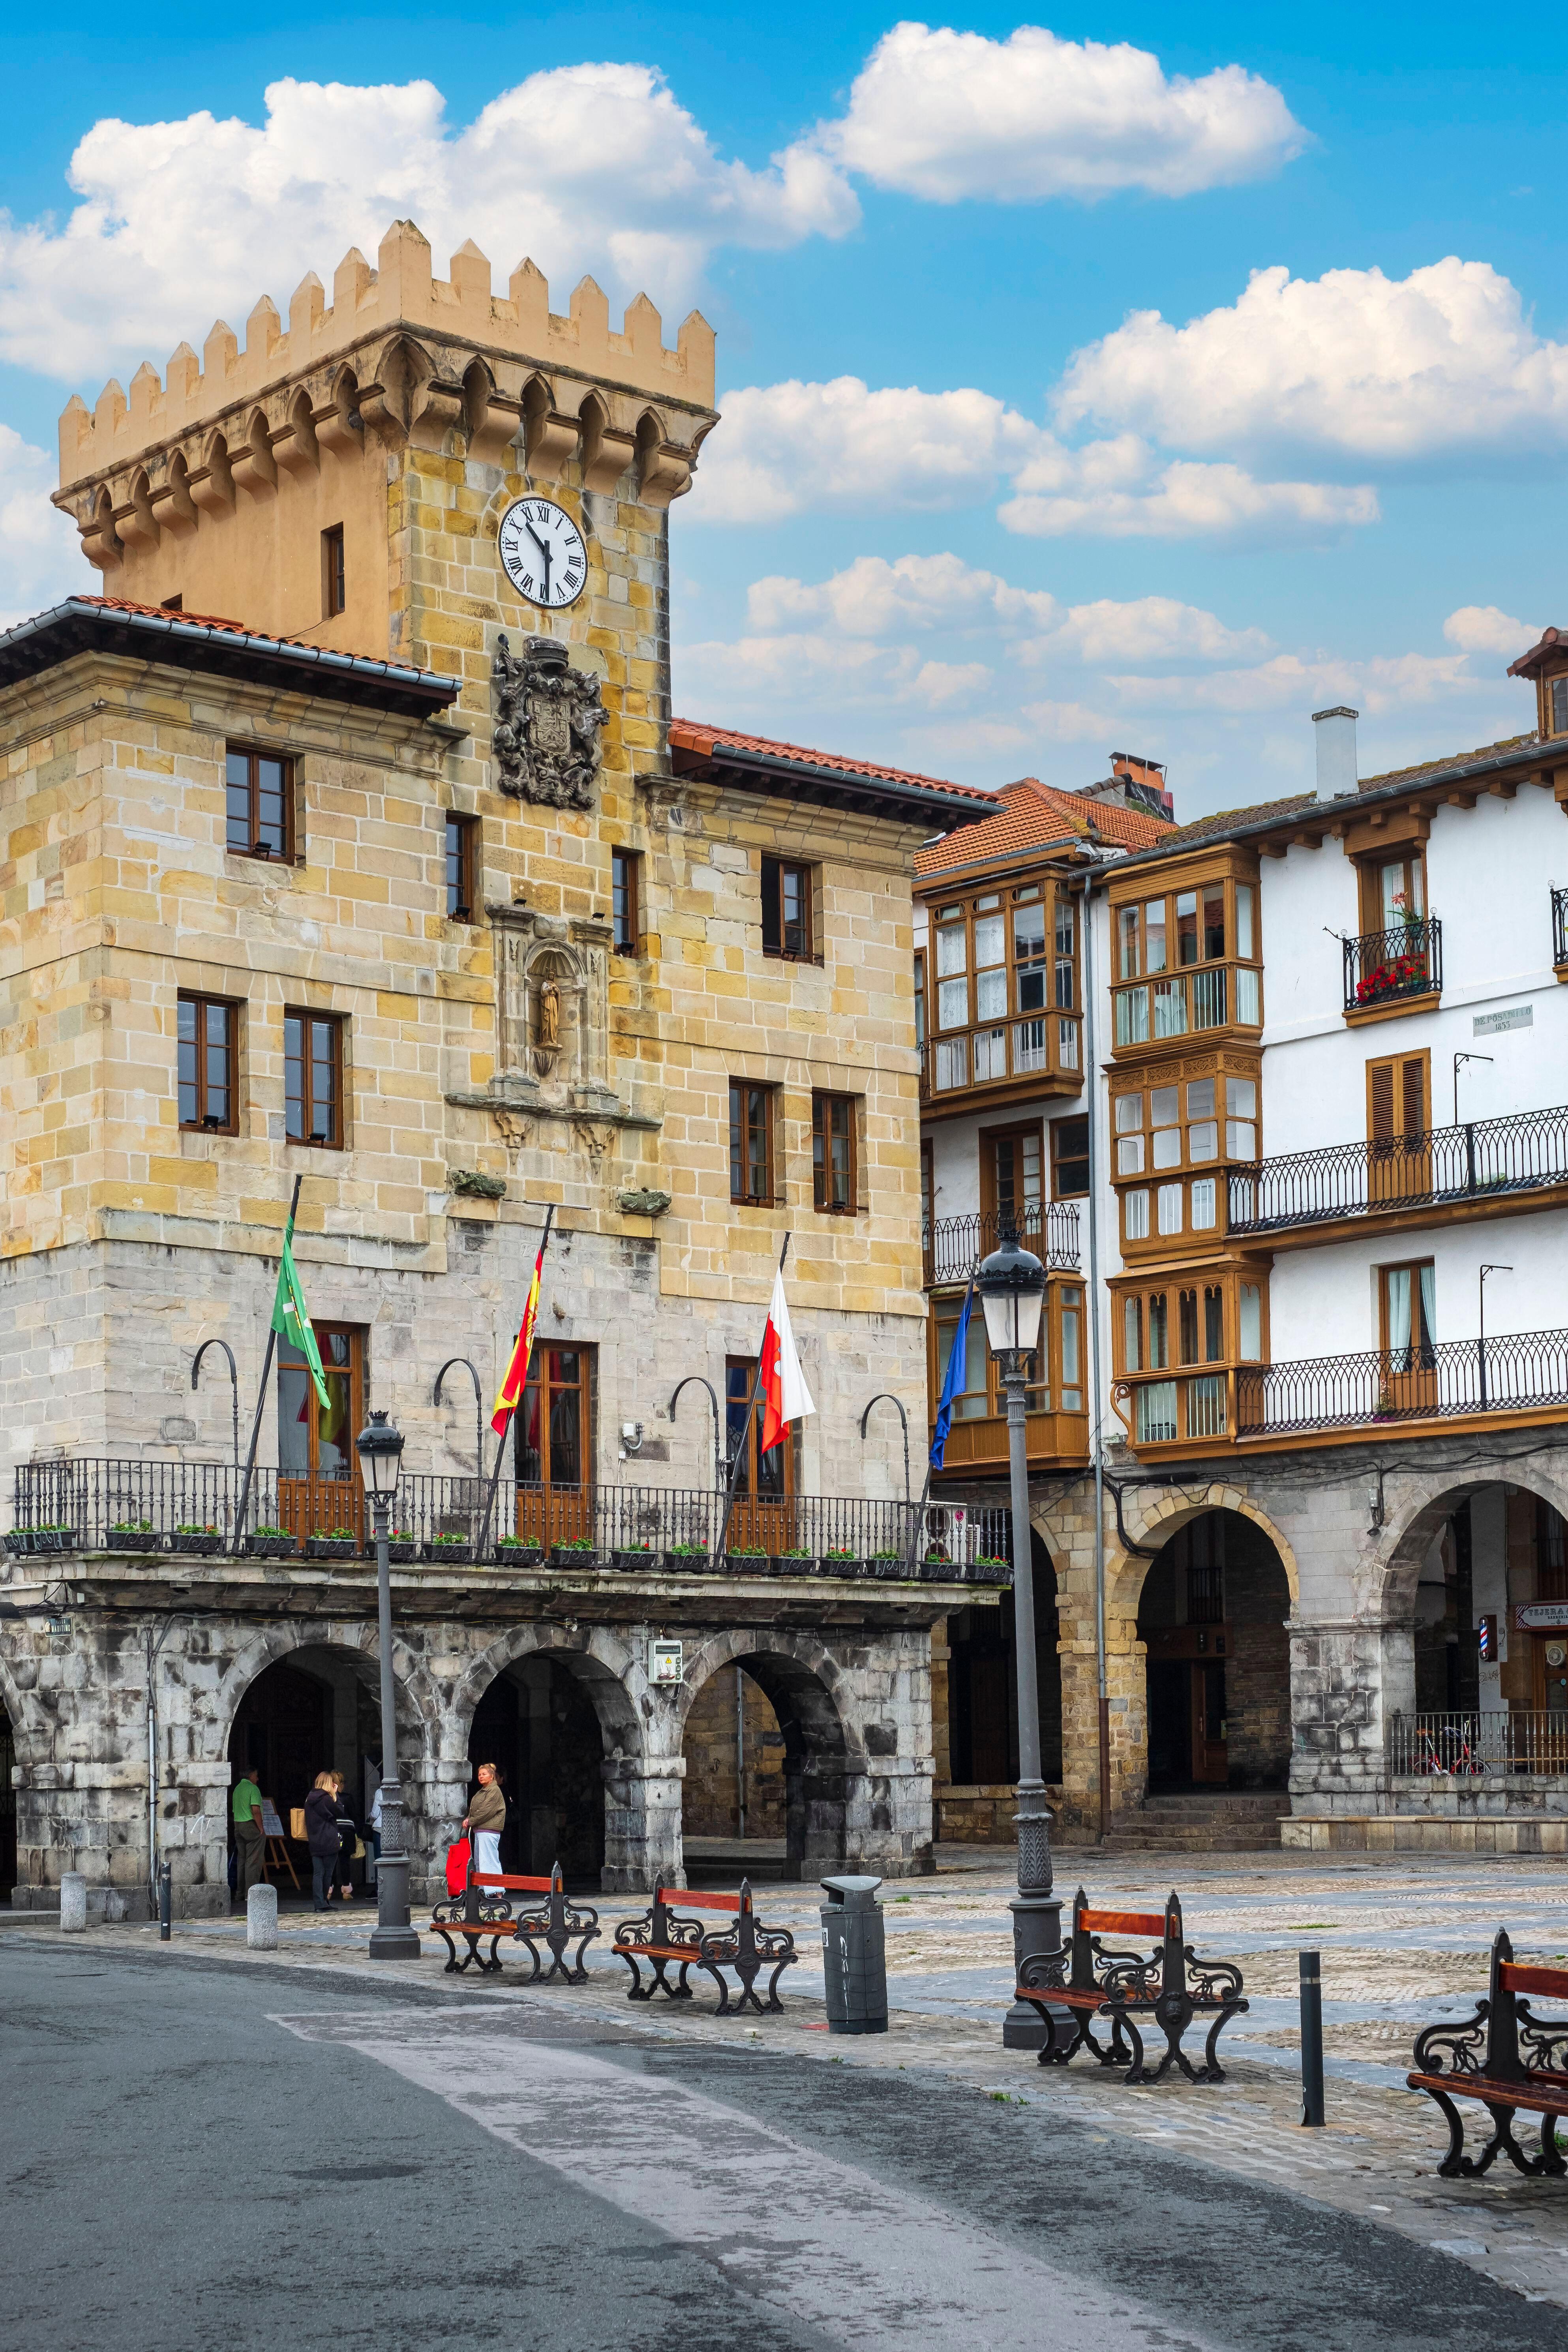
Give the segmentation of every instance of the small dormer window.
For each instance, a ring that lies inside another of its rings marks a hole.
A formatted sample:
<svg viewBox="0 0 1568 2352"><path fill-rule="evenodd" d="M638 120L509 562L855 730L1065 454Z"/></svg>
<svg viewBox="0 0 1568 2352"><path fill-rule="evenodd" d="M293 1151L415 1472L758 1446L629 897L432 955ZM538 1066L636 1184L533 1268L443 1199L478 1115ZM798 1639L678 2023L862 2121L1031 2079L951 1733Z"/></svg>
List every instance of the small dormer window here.
<svg viewBox="0 0 1568 2352"><path fill-rule="evenodd" d="M1551 734L1554 737L1568 734L1568 674L1552 678L1548 688Z"/></svg>

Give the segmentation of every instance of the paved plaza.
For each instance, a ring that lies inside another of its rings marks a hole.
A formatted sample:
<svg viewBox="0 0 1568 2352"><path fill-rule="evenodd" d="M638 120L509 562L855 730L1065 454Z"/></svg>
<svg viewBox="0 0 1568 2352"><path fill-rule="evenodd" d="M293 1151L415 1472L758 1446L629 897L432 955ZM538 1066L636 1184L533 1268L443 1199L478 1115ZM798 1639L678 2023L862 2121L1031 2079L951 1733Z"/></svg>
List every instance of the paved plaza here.
<svg viewBox="0 0 1568 2352"><path fill-rule="evenodd" d="M406 1982L439 1993L445 2009L500 2002L564 2032L584 2028L658 2046L733 2047L852 2069L924 2074L982 2103L996 2136L1053 2114L1082 2128L1109 2157L1126 2143L1219 2169L1258 2188L1284 2189L1448 2256L1526 2298L1568 2306L1568 2181L1526 2179L1500 2168L1480 2181L1442 2181L1435 2172L1446 2138L1433 2105L1404 2085L1418 2025L1468 2015L1485 1986L1487 1948L1502 1925L1521 1958L1568 1959L1568 1883L1562 1865L1539 1859L1323 1856L1273 1853L1178 1857L1061 1853L1058 1890L1068 1899L1081 1877L1097 1905L1156 1908L1173 1880L1183 1896L1188 1937L1201 1952L1238 1960L1251 2008L1225 2036L1226 2084L1195 2088L1177 2080L1134 2091L1083 2062L1049 2073L1000 2046L999 2024L1009 2000L1009 1856L996 1850L945 1847L932 1880L886 1888L891 2023L885 2037L830 2037L824 2029L816 1889L760 1883L760 1914L794 1929L804 1958L784 1978L782 2018L718 2021L705 1988L689 2006L629 2007L624 1969L605 1948L616 1918L638 1907L631 1896L602 1899L603 1944L589 1948L587 1987L521 1990L524 1969L510 1962L500 1979L445 1975L442 1948L431 1937L418 1963L373 1966L364 1957L370 1906L327 1923L286 1909L276 1956L248 1953L243 1922L176 1924L170 1956L271 1971L254 2005L270 2014L310 2011L309 1979L337 1997L354 1981ZM1300 2126L1297 1951L1305 1947L1322 1954L1329 2121L1321 2131ZM76 1952L158 1954L155 1927L94 1928ZM50 1927L0 1931L0 1950L57 1937ZM278 1991L279 1969L303 1978L298 1998Z"/></svg>

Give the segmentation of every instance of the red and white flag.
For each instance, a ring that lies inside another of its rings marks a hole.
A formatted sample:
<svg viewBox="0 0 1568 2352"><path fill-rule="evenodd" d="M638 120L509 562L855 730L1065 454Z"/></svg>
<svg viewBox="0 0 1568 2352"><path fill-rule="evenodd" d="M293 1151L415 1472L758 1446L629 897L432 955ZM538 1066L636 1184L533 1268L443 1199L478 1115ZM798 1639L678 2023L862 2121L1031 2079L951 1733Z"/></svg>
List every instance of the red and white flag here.
<svg viewBox="0 0 1568 2352"><path fill-rule="evenodd" d="M781 1443L792 1423L816 1411L805 1379L795 1345L785 1297L782 1267L776 1276L761 1355L759 1376L763 1418L759 1451L765 1454Z"/></svg>

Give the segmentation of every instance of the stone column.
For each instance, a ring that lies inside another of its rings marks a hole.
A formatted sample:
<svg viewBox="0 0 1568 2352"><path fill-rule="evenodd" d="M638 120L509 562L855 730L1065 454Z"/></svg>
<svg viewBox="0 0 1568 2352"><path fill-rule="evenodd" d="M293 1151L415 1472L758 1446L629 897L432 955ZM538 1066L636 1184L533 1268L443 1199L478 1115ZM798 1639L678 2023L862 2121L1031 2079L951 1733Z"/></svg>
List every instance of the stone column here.
<svg viewBox="0 0 1568 2352"><path fill-rule="evenodd" d="M1293 1746L1289 1781L1295 1811L1363 1813L1390 1810L1386 1751L1387 1721L1395 1708L1411 1709L1415 1693L1413 1628L1408 1622L1374 1619L1293 1620L1290 1626Z"/></svg>
<svg viewBox="0 0 1568 2352"><path fill-rule="evenodd" d="M842 1863L813 1852L809 1843L802 1864L802 1879L808 1883L837 1866L889 1879L931 1874L934 1866L931 1832L934 1760L928 1755L875 1760L870 1769L844 1769L837 1784L843 1794L837 1807L844 1825Z"/></svg>
<svg viewBox="0 0 1568 2352"><path fill-rule="evenodd" d="M605 1791L605 1855L602 1882L605 1892L651 1890L656 1884L685 1885L681 1828L681 1793L686 1767L681 1756L662 1755L641 1758L614 1756L602 1765Z"/></svg>

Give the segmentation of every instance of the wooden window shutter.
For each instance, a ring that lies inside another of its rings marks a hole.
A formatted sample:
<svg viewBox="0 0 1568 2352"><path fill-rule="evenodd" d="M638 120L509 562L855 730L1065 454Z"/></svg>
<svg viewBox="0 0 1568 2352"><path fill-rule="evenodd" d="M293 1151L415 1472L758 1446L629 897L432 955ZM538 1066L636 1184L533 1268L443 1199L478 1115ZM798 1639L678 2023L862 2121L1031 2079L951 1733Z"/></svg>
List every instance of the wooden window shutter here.
<svg viewBox="0 0 1568 2352"><path fill-rule="evenodd" d="M1367 1071L1369 1139L1375 1141L1391 1141L1395 1132L1395 1061L1369 1061Z"/></svg>
<svg viewBox="0 0 1568 2352"><path fill-rule="evenodd" d="M1401 1120L1402 1132L1408 1138L1425 1133L1427 1124L1426 1107L1426 1056L1405 1057L1401 1066L1402 1094Z"/></svg>

